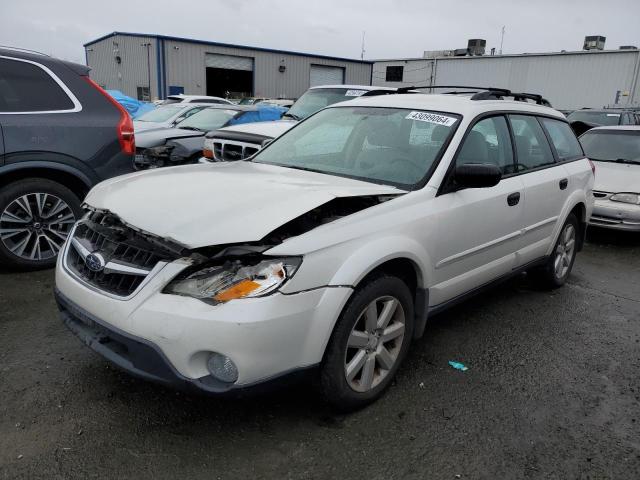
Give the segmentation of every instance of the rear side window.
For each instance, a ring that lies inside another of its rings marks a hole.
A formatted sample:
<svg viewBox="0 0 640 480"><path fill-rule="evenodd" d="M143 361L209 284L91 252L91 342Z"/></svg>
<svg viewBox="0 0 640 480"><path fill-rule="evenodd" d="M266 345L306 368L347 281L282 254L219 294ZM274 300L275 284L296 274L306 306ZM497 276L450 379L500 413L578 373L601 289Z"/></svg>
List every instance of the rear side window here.
<svg viewBox="0 0 640 480"><path fill-rule="evenodd" d="M504 174L509 174L514 172L514 167L513 154L507 122L503 116L497 116L484 119L474 125L467 136L455 162L459 165L461 164L474 163L493 164L499 167Z"/></svg>
<svg viewBox="0 0 640 480"><path fill-rule="evenodd" d="M37 112L70 110L74 109L74 103L56 81L44 70L36 65L20 61L0 58L0 112L10 113L15 112Z"/></svg>
<svg viewBox="0 0 640 480"><path fill-rule="evenodd" d="M515 142L517 157L517 165L518 171L525 171L548 165L554 164L555 162L552 151L545 134L537 120L534 116L516 115L510 115L509 117L512 127Z"/></svg>
<svg viewBox="0 0 640 480"><path fill-rule="evenodd" d="M540 118L549 135L560 160L570 160L583 157L584 155L579 142L570 127L567 123L547 118Z"/></svg>

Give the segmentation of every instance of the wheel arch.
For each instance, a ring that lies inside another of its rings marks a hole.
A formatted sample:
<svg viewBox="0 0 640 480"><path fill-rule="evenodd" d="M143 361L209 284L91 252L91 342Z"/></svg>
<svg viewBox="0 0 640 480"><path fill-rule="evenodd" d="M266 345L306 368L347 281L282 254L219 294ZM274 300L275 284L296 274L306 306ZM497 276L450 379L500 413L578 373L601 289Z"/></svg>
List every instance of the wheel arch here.
<svg viewBox="0 0 640 480"><path fill-rule="evenodd" d="M0 188L17 181L29 178L40 178L56 182L68 188L81 200L85 197L93 184L90 178L82 172L70 166L54 162L39 162L21 162L18 164L10 164L0 169Z"/></svg>

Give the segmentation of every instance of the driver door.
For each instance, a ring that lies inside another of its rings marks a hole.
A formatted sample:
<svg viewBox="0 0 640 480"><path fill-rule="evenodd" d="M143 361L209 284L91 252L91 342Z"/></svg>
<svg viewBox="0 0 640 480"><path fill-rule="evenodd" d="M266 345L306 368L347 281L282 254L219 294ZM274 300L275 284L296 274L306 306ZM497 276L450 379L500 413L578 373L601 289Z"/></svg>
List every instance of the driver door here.
<svg viewBox="0 0 640 480"><path fill-rule="evenodd" d="M434 201L438 214L437 222L439 233L430 237L436 240L436 246L433 250L434 274L433 285L430 289L430 305L435 306L444 303L511 272L515 265L521 231L524 225L524 195L522 178L514 174L515 165L512 144L506 119L501 115L481 119L470 128L454 160L455 166L467 163L493 163L502 170L503 178L497 185L487 188L468 188L456 191L448 186L451 176L444 181L441 191Z"/></svg>

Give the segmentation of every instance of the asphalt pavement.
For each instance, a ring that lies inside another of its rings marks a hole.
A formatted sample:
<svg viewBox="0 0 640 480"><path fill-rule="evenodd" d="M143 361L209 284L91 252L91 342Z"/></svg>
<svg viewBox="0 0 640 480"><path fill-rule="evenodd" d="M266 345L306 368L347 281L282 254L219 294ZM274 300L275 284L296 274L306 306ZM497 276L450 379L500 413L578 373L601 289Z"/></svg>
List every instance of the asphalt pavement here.
<svg viewBox="0 0 640 480"><path fill-rule="evenodd" d="M593 231L584 251L580 253L567 286L552 292L536 290L524 275L430 319L424 339L415 343L392 388L374 405L350 415L337 414L324 405L308 384L248 399L220 399L177 392L132 378L114 368L83 345L60 323L52 293L55 278L52 271L29 273L0 272L0 479L152 478L157 479L440 479L591 478L640 479L640 236ZM449 366L450 359L467 365L464 373Z"/></svg>

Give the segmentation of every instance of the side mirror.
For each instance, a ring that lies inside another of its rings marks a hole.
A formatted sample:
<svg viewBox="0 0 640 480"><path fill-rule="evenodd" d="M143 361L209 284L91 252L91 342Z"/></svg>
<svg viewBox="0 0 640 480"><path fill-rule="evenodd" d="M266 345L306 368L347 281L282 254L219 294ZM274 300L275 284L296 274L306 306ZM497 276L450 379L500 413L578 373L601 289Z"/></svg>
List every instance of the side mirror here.
<svg viewBox="0 0 640 480"><path fill-rule="evenodd" d="M502 175L500 168L492 164L463 164L456 166L454 174L454 180L457 187L462 188L486 188L495 186L500 182Z"/></svg>

